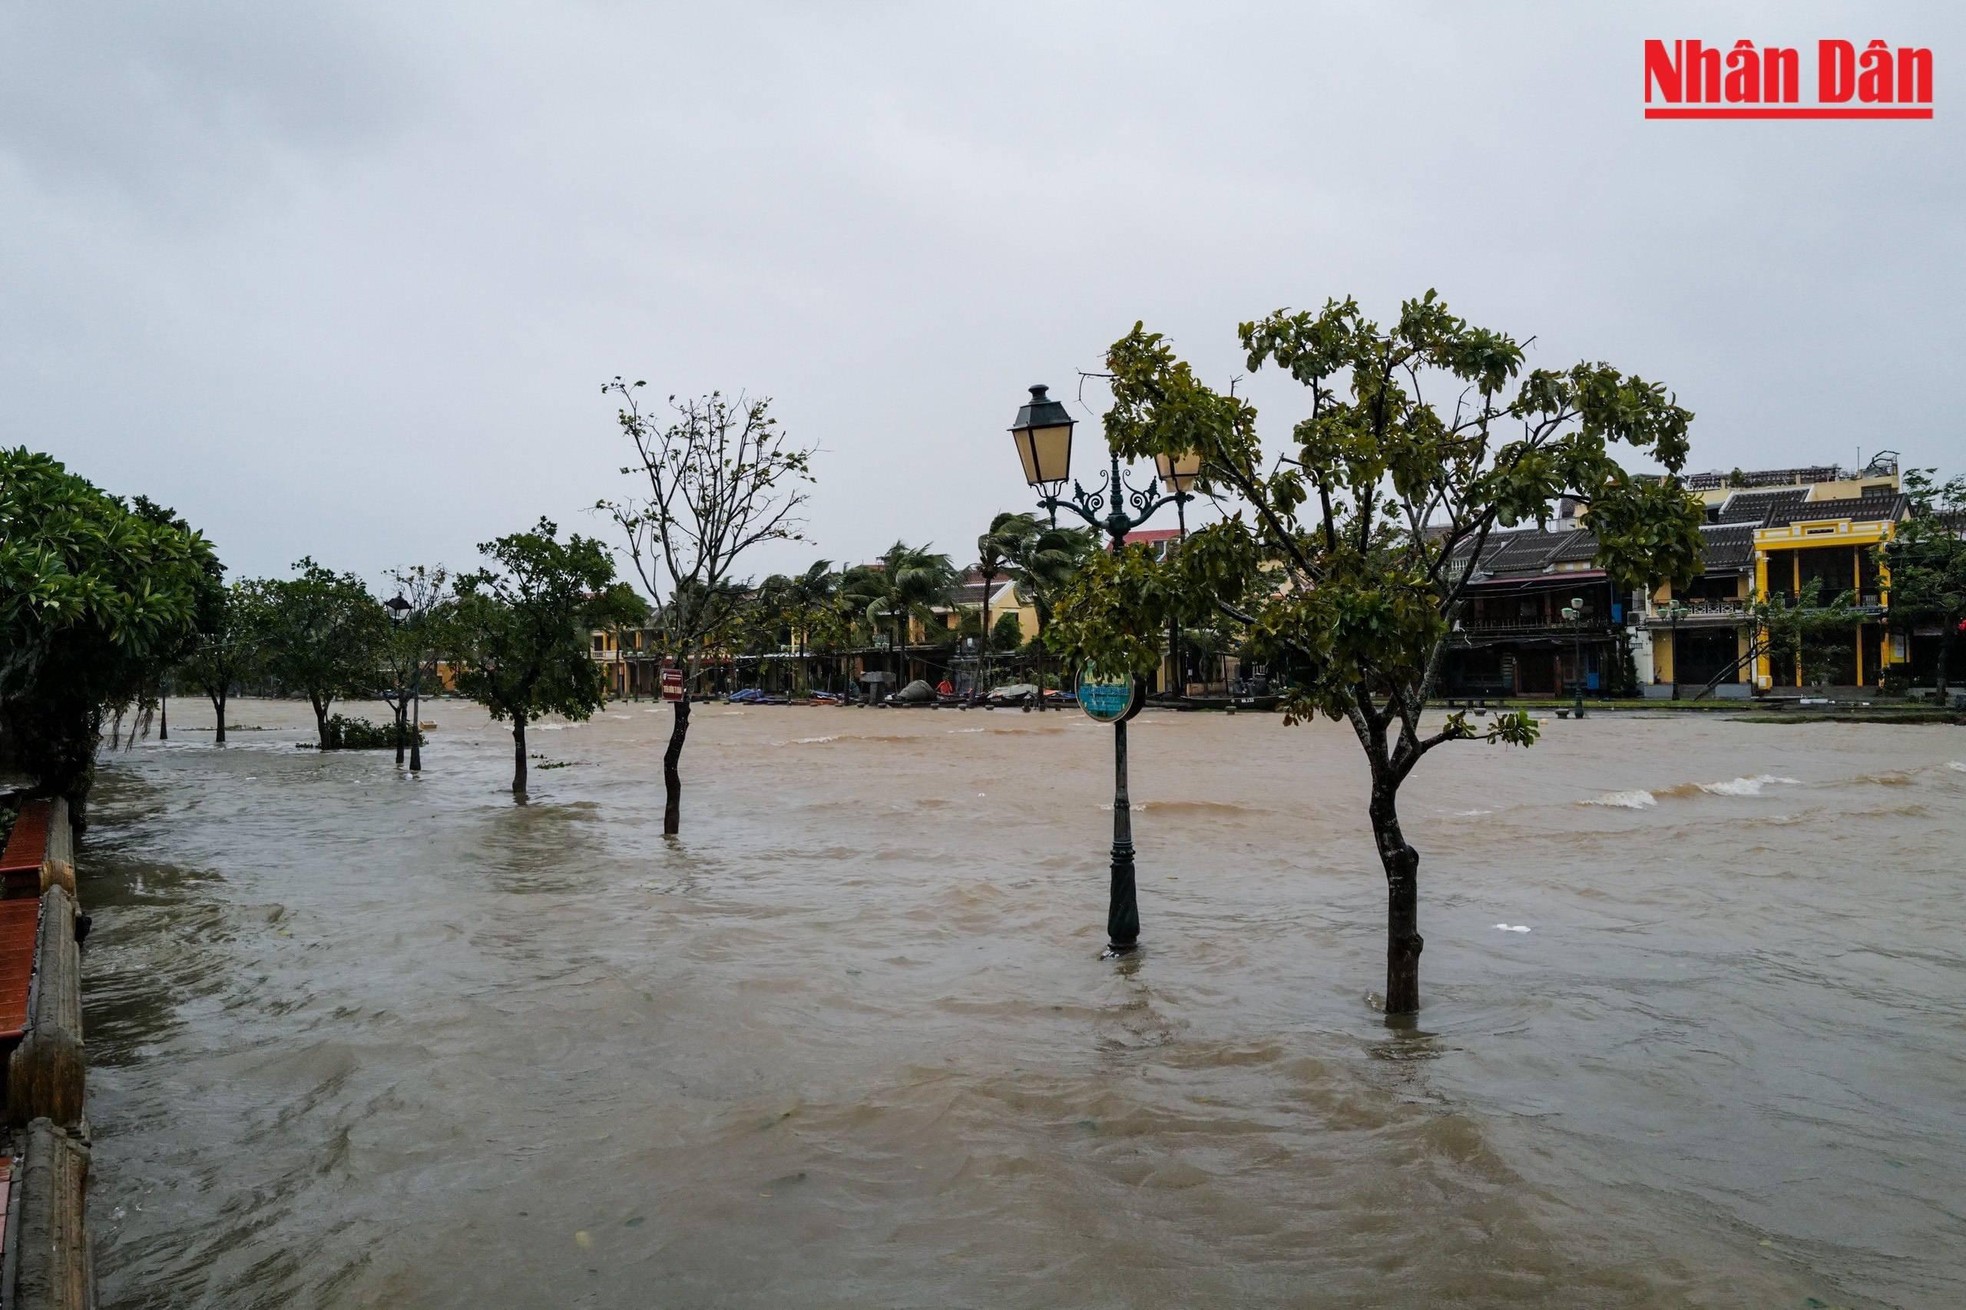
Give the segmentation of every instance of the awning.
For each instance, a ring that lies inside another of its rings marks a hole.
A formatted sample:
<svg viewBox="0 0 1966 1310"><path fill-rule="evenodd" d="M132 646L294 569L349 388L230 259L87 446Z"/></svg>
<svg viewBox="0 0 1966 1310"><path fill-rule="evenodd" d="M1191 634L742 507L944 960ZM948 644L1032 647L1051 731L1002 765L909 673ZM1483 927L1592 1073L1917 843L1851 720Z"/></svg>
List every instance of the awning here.
<svg viewBox="0 0 1966 1310"><path fill-rule="evenodd" d="M1602 580L1608 575L1603 569L1590 569L1536 575L1524 578L1488 579L1467 583L1468 590L1499 591L1520 591L1541 588L1560 590L1576 582Z"/></svg>

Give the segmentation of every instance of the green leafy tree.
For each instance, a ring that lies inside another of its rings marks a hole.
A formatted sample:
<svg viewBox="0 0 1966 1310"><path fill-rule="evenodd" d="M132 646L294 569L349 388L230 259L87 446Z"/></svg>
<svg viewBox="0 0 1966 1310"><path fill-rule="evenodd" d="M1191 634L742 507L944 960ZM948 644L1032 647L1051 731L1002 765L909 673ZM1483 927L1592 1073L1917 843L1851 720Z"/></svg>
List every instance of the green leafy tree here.
<svg viewBox="0 0 1966 1310"><path fill-rule="evenodd" d="M849 595L862 604L868 623L877 629L884 626L891 632L896 689L905 682L911 620L933 621L935 607L949 604L959 583L957 573L948 555L933 552L927 547L913 547L897 540L881 557L878 567L865 567L852 571L844 586Z"/></svg>
<svg viewBox="0 0 1966 1310"><path fill-rule="evenodd" d="M784 615L792 631L802 687L809 690L811 683L810 652L814 642L815 633L839 589L840 577L829 560L819 559L810 564L803 572L786 577L783 593Z"/></svg>
<svg viewBox="0 0 1966 1310"><path fill-rule="evenodd" d="M215 713L215 744L224 745L227 740L227 708L232 689L253 678L258 673L261 635L264 619L258 607L260 597L255 590L242 582L219 590L201 618L195 644L178 670L209 699Z"/></svg>
<svg viewBox="0 0 1966 1310"><path fill-rule="evenodd" d="M991 624L990 605L997 580L1006 576L1008 565L1006 548L1024 534L1035 521L1029 513L1003 512L993 517L989 530L978 537L978 572L983 585L979 635L984 638L979 644L978 682L980 690L988 690L990 683L988 655L996 642L996 633Z"/></svg>
<svg viewBox="0 0 1966 1310"><path fill-rule="evenodd" d="M1855 595L1849 589L1826 599L1823 582L1812 579L1797 596L1779 592L1754 603L1751 609L1755 627L1752 641L1760 646L1750 656L1764 653L1770 656L1772 675L1780 684L1799 676L1803 684L1825 685L1835 681L1838 666L1850 649L1860 615L1854 607Z"/></svg>
<svg viewBox="0 0 1966 1310"><path fill-rule="evenodd" d="M1890 618L1909 641L1916 627L1931 625L1938 630L1937 693L1942 702L1949 695L1951 662L1966 618L1966 476L1955 477L1942 484L1935 481L1933 469L1913 469L1906 472L1903 484L1910 503L1910 516L1898 525L1892 539L1881 546L1877 556L1889 579Z"/></svg>
<svg viewBox="0 0 1966 1310"><path fill-rule="evenodd" d="M1471 570L1492 529L1548 518L1563 494L1583 500L1599 544L1598 562L1623 586L1665 576L1684 580L1697 568L1701 506L1678 484L1691 416L1660 387L1596 363L1525 372L1518 342L1453 316L1431 291L1382 328L1351 300L1329 302L1320 313L1279 312L1239 329L1249 369L1280 368L1306 389L1306 407L1277 456L1265 453L1252 404L1206 386L1160 336L1137 325L1108 352L1114 400L1104 430L1123 457L1200 453L1201 489L1228 512L1162 562L1141 546L1093 555L1061 603L1058 645L1110 668L1153 669L1169 615L1195 628L1226 614L1254 646L1292 665L1286 724L1320 715L1350 724L1370 767L1367 809L1388 889L1387 1014L1410 1014L1419 1008L1418 853L1403 836L1397 805L1400 788L1421 760L1439 746L1471 739L1530 746L1539 728L1526 713L1502 715L1483 732L1455 713L1428 731L1421 722ZM1617 463L1614 444L1653 458L1668 471L1663 478L1636 477Z"/></svg>
<svg viewBox="0 0 1966 1310"><path fill-rule="evenodd" d="M154 694L166 672L192 648L201 618L208 615L223 575L209 543L173 513L140 497L132 505L99 489L49 456L19 448L0 452L0 760L33 776L40 791L69 798L79 821L93 776L95 755L105 717Z"/></svg>
<svg viewBox="0 0 1966 1310"><path fill-rule="evenodd" d="M649 603L629 581L621 580L611 584L598 603L597 622L613 635L616 651L625 655L629 648L629 633L647 627L653 612Z"/></svg>
<svg viewBox="0 0 1966 1310"><path fill-rule="evenodd" d="M458 653L458 690L484 706L494 719L512 721L514 749L513 794L527 792L526 725L549 712L584 721L605 702L601 670L591 656L590 633L603 614L615 567L604 544L575 534L560 542L555 524L543 517L533 531L508 535L478 546L492 565L458 577L454 646Z"/></svg>
<svg viewBox="0 0 1966 1310"><path fill-rule="evenodd" d="M727 398L718 391L699 399L669 399L670 421L642 411L636 394L646 384L615 378L602 389L618 398L617 422L635 454L622 473L645 486L648 493L597 504L621 527L635 571L654 604L665 652L680 663L685 679L664 759L664 835L680 832L681 760L688 730L693 670L709 641L726 630L742 592L736 570L745 554L768 541L800 539L798 512L811 482L811 448L790 439L770 413L770 398Z"/></svg>
<svg viewBox="0 0 1966 1310"><path fill-rule="evenodd" d="M1095 533L1082 529L1059 528L1029 514L1000 516L993 528L1005 572L1015 583L1020 598L1029 602L1035 611L1036 627L1031 648L1036 661L1036 677L1040 692L1037 708L1043 708L1045 638L1062 595L1091 557L1099 553Z"/></svg>
<svg viewBox="0 0 1966 1310"><path fill-rule="evenodd" d="M258 647L262 670L284 694L305 696L314 712L320 749L330 749L329 710L336 699L373 695L383 681L389 633L385 612L362 579L353 573L336 574L308 557L295 563L293 578L253 580L244 584L257 617Z"/></svg>

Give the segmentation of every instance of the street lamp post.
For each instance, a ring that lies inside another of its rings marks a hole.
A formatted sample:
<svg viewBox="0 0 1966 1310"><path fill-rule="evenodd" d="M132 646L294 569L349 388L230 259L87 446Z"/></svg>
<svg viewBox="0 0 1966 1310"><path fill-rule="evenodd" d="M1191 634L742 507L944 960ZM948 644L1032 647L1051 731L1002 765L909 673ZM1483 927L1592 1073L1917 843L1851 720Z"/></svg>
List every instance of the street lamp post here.
<svg viewBox="0 0 1966 1310"><path fill-rule="evenodd" d="M1041 492L1037 503L1049 513L1054 526L1060 508L1075 513L1094 529L1106 532L1116 552L1127 536L1166 504L1174 503L1179 511L1192 494L1189 489L1199 472L1199 456L1185 455L1170 461L1161 474L1170 488L1166 495L1152 487L1136 489L1126 481L1116 452L1109 447L1109 467L1104 484L1089 492L1073 479L1071 496L1062 495L1064 484L1070 477L1071 438L1075 423L1063 403L1049 398L1046 385L1033 385L1010 430L1029 486ZM1139 919L1128 788L1127 715L1114 722L1115 782L1106 958L1124 955L1138 947Z"/></svg>
<svg viewBox="0 0 1966 1310"><path fill-rule="evenodd" d="M399 684L395 689L393 706L397 720L396 764L399 768L404 764L406 744L405 718L407 713L406 690ZM399 642L413 605L400 593L384 603L392 626L397 629Z"/></svg>
<svg viewBox="0 0 1966 1310"><path fill-rule="evenodd" d="M395 763L400 767L404 762L406 736L409 755L409 769L413 774L421 771L419 731L421 655L420 647L413 654L407 707L403 702L405 689L398 687L396 711L399 723ZM410 630L410 625L417 621L412 603L400 593L384 603L392 623L401 631Z"/></svg>
<svg viewBox="0 0 1966 1310"><path fill-rule="evenodd" d="M1572 625L1574 642L1573 662L1574 718L1581 720L1585 715L1583 696L1584 686L1584 673L1582 661L1582 629L1584 614L1584 603L1582 597L1573 597L1569 606L1563 608L1562 615Z"/></svg>

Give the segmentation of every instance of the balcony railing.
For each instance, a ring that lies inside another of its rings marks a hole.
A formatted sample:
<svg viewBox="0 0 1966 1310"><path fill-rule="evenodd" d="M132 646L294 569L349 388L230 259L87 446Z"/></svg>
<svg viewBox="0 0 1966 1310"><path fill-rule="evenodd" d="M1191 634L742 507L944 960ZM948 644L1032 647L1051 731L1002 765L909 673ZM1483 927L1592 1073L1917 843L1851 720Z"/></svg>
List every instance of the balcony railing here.
<svg viewBox="0 0 1966 1310"><path fill-rule="evenodd" d="M1580 625L1560 620L1492 620L1463 618L1455 623L1454 636L1460 640L1534 636L1550 636L1594 638L1608 636L1611 631L1609 624L1600 620L1588 621Z"/></svg>

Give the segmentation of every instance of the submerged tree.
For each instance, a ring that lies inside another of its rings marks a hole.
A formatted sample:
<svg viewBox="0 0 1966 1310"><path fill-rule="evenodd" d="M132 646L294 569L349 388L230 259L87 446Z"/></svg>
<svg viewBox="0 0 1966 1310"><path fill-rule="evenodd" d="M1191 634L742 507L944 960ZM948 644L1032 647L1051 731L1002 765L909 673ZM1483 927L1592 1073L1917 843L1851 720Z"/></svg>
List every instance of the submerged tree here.
<svg viewBox="0 0 1966 1310"><path fill-rule="evenodd" d="M514 749L513 794L527 792L526 725L549 712L577 721L588 719L605 700L601 670L592 657L589 634L594 626L605 626L609 584L614 580L614 565L604 544L575 534L561 543L554 523L542 518L533 531L511 534L478 546L494 565L458 577L453 647L457 653L458 691L483 705L494 719L512 721Z"/></svg>
<svg viewBox="0 0 1966 1310"><path fill-rule="evenodd" d="M315 715L320 749L331 749L329 710L336 698L372 696L381 680L387 625L386 613L360 577L352 573L336 574L308 557L295 563L295 578L255 580L244 584L257 617L258 649L264 671L285 694L305 696Z"/></svg>
<svg viewBox="0 0 1966 1310"><path fill-rule="evenodd" d="M1937 628L1936 692L1942 702L1948 697L1952 656L1966 623L1966 475L1937 483L1930 469L1907 470L1904 481L1911 513L1879 551L1879 559L1889 577L1890 617L1909 642L1918 627L1929 625Z"/></svg>
<svg viewBox="0 0 1966 1310"><path fill-rule="evenodd" d="M634 449L634 461L621 472L647 486L647 494L597 504L621 527L632 563L655 608L655 621L666 654L681 665L684 686L664 758L665 797L664 834L674 835L680 830L680 760L688 730L692 675L707 641L730 621L738 597L736 567L745 554L765 542L800 539L797 509L805 502L812 450L786 435L769 411L770 398L726 398L718 391L700 399L669 399L671 416L666 423L641 409L636 392L644 385L616 378L602 389L620 399L617 422Z"/></svg>
<svg viewBox="0 0 1966 1310"><path fill-rule="evenodd" d="M412 772L421 772L420 696L425 677L444 642L444 628L452 616L455 603L449 587L450 573L444 566L417 565L390 570L387 574L395 594L383 603L391 619L384 647L384 666L388 681L383 695L394 711L396 763L402 766L406 748L410 755L409 766Z"/></svg>
<svg viewBox="0 0 1966 1310"><path fill-rule="evenodd" d="M264 617L260 610L258 593L243 582L217 590L203 611L195 644L180 666L180 672L209 699L215 713L215 744L224 745L227 740L227 706L232 689L253 676L257 672Z"/></svg>
<svg viewBox="0 0 1966 1310"><path fill-rule="evenodd" d="M1421 722L1474 561L1494 528L1547 519L1564 494L1585 502L1601 565L1622 585L1691 576L1699 556L1701 508L1678 484L1691 416L1660 387L1594 362L1524 373L1522 346L1506 335L1466 324L1429 292L1383 328L1346 299L1315 314L1281 312L1239 328L1249 368L1280 367L1307 389L1307 410L1278 456L1266 456L1249 402L1206 387L1160 336L1137 325L1108 352L1114 398L1104 428L1122 456L1200 453L1202 490L1228 513L1162 562L1142 546L1094 556L1061 605L1059 644L1107 667L1152 670L1169 614L1197 627L1227 611L1257 646L1294 664L1285 723L1325 716L1351 725L1371 769L1367 809L1388 889L1386 1013L1407 1015L1419 1009L1418 853L1403 836L1398 791L1423 757L1442 744L1471 739L1530 746L1539 728L1526 713L1502 714L1483 732L1455 713L1427 732ZM1651 457L1668 471L1662 479L1633 476L1612 457L1613 443Z"/></svg>

